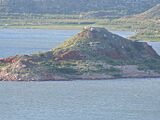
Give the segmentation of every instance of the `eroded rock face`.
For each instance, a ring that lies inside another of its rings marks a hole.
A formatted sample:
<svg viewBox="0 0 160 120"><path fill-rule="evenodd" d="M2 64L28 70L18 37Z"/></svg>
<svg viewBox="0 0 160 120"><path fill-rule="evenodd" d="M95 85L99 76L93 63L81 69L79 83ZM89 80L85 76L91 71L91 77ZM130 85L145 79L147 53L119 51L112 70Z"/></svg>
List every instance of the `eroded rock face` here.
<svg viewBox="0 0 160 120"><path fill-rule="evenodd" d="M103 28L91 27L85 27L82 32L79 33L72 38L66 41L61 45L54 49L50 51L38 54L31 55L17 56L1 59L0 60L0 80L17 80L21 81L23 80L28 81L43 80L61 80L84 79L106 79L126 77L160 77L160 58L157 53L153 50L151 46L144 42L134 42L117 35L113 34L107 30Z"/></svg>

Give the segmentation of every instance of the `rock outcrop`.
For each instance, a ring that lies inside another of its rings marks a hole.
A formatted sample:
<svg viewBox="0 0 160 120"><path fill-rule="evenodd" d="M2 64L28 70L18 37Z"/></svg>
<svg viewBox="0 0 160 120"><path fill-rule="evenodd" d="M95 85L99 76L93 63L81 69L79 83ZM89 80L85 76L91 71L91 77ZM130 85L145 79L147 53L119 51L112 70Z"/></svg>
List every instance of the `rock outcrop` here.
<svg viewBox="0 0 160 120"><path fill-rule="evenodd" d="M114 34L103 28L91 27L86 27L79 33L70 39L66 41L61 45L54 49L43 53L30 55L17 56L1 59L0 60L0 80L25 81L37 81L60 80L88 79L103 79L120 78L143 77L160 77L160 56L153 50L151 46L144 42L135 42Z"/></svg>

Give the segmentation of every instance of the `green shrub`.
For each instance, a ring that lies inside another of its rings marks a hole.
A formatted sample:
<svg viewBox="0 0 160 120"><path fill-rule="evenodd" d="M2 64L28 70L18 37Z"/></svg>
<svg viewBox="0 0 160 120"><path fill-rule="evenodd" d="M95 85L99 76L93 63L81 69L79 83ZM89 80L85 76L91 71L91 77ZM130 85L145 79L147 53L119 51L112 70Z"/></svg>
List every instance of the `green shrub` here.
<svg viewBox="0 0 160 120"><path fill-rule="evenodd" d="M157 72L160 72L160 60L156 59L152 59L148 60L145 60L143 63L139 64L138 69L141 70L145 70L145 71L149 70L153 70Z"/></svg>

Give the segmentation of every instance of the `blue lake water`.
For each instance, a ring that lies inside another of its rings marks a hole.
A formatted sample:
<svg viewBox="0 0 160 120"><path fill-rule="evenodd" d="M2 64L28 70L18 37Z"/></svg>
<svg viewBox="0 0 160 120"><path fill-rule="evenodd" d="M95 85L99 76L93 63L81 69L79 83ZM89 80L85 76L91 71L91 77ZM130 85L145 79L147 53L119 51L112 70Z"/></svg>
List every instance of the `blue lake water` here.
<svg viewBox="0 0 160 120"><path fill-rule="evenodd" d="M50 30L32 29L0 29L0 57L6 57L15 55L20 54L29 54L41 51L44 51L49 50L55 47L62 42L78 32L78 30Z"/></svg>
<svg viewBox="0 0 160 120"><path fill-rule="evenodd" d="M106 80L98 81L100 80L90 81L72 81L68 82L66 81L56 82L58 81L50 82L0 82L0 120L160 120L160 78L154 79L148 78L146 79L128 79ZM11 55L22 54L29 54L33 52L43 51L48 50L54 47L62 42L74 34L78 32L74 30L42 30L20 29L0 29L0 57L6 57ZM160 52L160 43L150 43L159 54ZM118 31L114 33L127 37L133 34L129 32L120 32Z"/></svg>
<svg viewBox="0 0 160 120"><path fill-rule="evenodd" d="M64 82L66 81L58 82L0 82L0 120L160 120L160 79L118 79L120 80L90 81L76 81Z"/></svg>

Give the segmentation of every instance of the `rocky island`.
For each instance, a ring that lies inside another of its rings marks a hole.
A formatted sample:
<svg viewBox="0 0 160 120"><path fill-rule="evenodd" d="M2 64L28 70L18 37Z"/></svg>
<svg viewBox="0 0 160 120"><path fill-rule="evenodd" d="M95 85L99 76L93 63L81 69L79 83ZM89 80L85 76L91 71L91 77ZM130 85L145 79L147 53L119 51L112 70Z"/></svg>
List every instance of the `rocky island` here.
<svg viewBox="0 0 160 120"><path fill-rule="evenodd" d="M78 79L85 80L103 79L126 78L132 78L139 77L137 78L146 77L160 77L160 57L154 50L151 46L144 42L140 42L132 41L117 35L113 34L107 30L103 28L93 27L86 27L79 33L63 43L61 45L54 49L46 52L29 55L19 55L11 57L5 58L0 59L0 81L39 81L70 80L74 80Z"/></svg>

